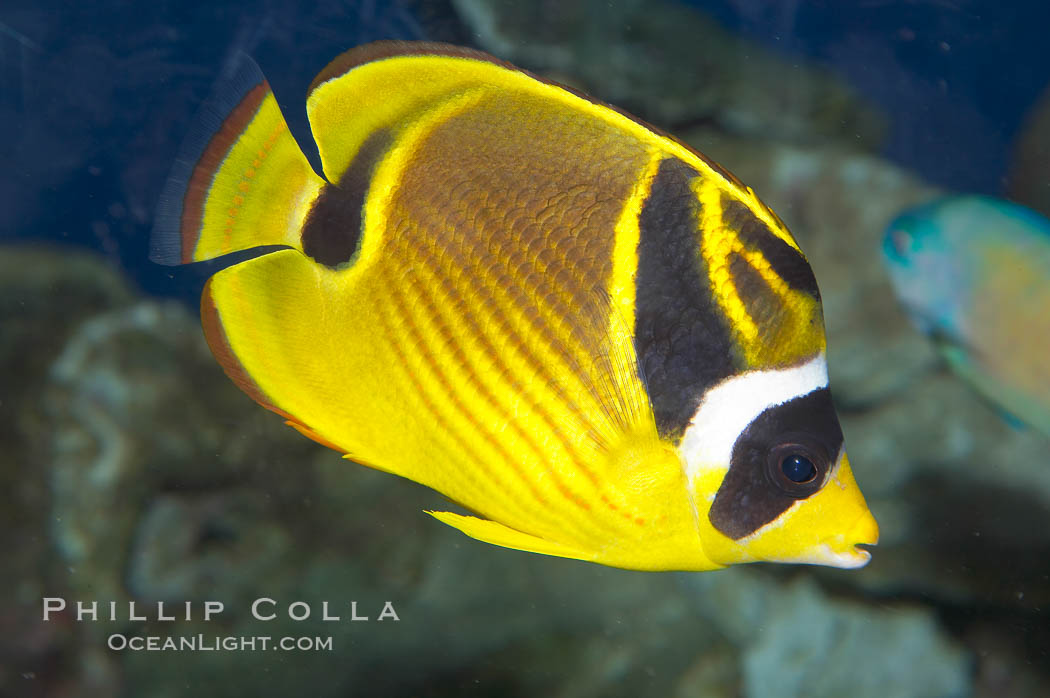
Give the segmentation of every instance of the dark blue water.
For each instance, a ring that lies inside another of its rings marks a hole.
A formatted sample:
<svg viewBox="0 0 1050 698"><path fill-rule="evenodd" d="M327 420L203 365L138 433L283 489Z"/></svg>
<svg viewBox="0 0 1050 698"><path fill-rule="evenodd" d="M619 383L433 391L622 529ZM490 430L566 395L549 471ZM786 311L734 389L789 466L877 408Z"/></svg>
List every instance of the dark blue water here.
<svg viewBox="0 0 1050 698"><path fill-rule="evenodd" d="M160 270L144 261L152 212L158 192L193 113L225 63L239 50L255 56L268 76L300 141L307 142L301 95L312 76L333 57L352 45L383 38L469 40L447 3L400 0L327 0L320 2L155 2L41 3L31 0L7 0L0 9L0 148L5 165L0 172L0 237L70 242L100 250L149 292L193 297L206 270ZM874 0L811 2L771 0L691 0L730 29L789 55L805 56L831 68L885 109L891 120L885 155L951 190L1002 192L1011 144L1024 113L1050 79L1050 61L1045 60L1045 34L1050 12L1045 2Z"/></svg>
<svg viewBox="0 0 1050 698"><path fill-rule="evenodd" d="M302 97L311 78L331 59L353 45L380 39L458 38L447 30L449 11L440 6L418 8L397 0L351 0L311 2L179 2L38 3L32 0L7 0L0 9L0 148L5 166L0 174L0 237L68 242L93 248L127 271L148 292L193 297L207 270L166 270L147 263L148 236L156 198L195 111L225 64L242 51L256 58L268 76L300 141L309 144Z"/></svg>
<svg viewBox="0 0 1050 698"><path fill-rule="evenodd" d="M883 153L940 186L955 190L999 193L1003 190L1011 145L1025 112L1050 81L1050 63L1047 59L1046 27L1050 26L1050 4L1040 0L1008 2L978 0L691 0L689 4L705 9L729 29L790 55L805 56L831 69L879 105L890 115L890 134Z"/></svg>

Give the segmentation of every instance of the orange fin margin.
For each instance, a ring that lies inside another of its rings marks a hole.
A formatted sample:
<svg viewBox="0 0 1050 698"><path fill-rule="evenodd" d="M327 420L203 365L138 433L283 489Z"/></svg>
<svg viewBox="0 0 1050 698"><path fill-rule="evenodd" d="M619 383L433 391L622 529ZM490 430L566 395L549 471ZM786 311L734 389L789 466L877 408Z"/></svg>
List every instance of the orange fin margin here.
<svg viewBox="0 0 1050 698"><path fill-rule="evenodd" d="M262 406L290 420L294 420L294 417L275 406L256 383L249 375L233 352L228 340L211 292L211 279L205 285L202 295L200 311L202 325L207 343L216 359L228 377L243 391Z"/></svg>
<svg viewBox="0 0 1050 698"><path fill-rule="evenodd" d="M232 350L229 343L211 293L210 280L203 291L201 305L201 320L207 342L214 356L228 377L244 392L262 406L284 418L286 424L313 441L345 455L346 450L320 435L309 426L289 413L276 406L247 372Z"/></svg>
<svg viewBox="0 0 1050 698"><path fill-rule="evenodd" d="M192 254L201 233L205 204L213 178L229 151L256 113L265 97L271 93L269 86L256 64L249 58L244 57L232 76L217 87L201 107L192 129L186 138L158 201L149 259L159 264L175 265L193 262Z"/></svg>
<svg viewBox="0 0 1050 698"><path fill-rule="evenodd" d="M308 438L326 447L341 453L345 453L345 450L314 431L307 425L292 418L288 418L284 423Z"/></svg>

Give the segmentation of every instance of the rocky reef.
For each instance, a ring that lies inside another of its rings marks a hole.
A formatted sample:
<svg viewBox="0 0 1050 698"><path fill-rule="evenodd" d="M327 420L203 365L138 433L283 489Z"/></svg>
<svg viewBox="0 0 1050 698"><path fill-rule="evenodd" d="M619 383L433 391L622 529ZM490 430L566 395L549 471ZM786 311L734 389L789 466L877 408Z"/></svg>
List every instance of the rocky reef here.
<svg viewBox="0 0 1050 698"><path fill-rule="evenodd" d="M970 653L919 602L894 600L881 581L878 605L865 600L861 576L843 576L824 587L807 574L741 569L701 575L643 574L518 553L476 543L430 520L420 510L442 505L441 497L412 483L359 467L297 435L227 382L205 348L196 318L179 304L138 299L102 261L68 251L2 248L0 263L6 269L47 269L49 282L28 273L5 276L5 298L32 299L39 311L15 301L4 314L6 373L17 377L20 420L8 450L21 483L33 496L15 491L7 511L22 527L10 534L18 583L8 636L37 638L13 651L15 672L0 674L3 691L23 695L180 695L187 684L199 695L287 695L296 691L304 671L327 679L314 695L343 695L364 684L385 695L456 695L480 685L482 692L527 695L837 695L861 674L871 686L864 695L882 695L884 677L902 675L936 695L963 695L969 682ZM332 636L333 652L298 652L285 668L272 668L269 652L117 652L106 648L112 636L196 636ZM40 620L43 597L66 598L70 607L47 623ZM99 620L76 620L76 599L101 601ZM254 617L251 604L259 597L273 598L271 621ZM47 316L47 336L33 336L34 351L14 351ZM205 601L221 601L224 612L206 623L199 610ZM288 606L297 600L310 607L310 620L292 620ZM158 620L156 602L165 602L175 621ZM377 620L388 600L400 619ZM146 620L134 621L126 606L132 600ZM116 620L107 620L108 601L116 601ZM319 620L326 611L340 621Z"/></svg>

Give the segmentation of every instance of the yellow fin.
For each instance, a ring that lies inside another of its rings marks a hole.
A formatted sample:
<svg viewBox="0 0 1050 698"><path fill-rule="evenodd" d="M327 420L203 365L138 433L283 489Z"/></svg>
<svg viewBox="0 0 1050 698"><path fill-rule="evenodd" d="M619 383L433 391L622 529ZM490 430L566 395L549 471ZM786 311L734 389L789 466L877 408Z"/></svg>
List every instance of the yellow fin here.
<svg viewBox="0 0 1050 698"><path fill-rule="evenodd" d="M200 261L251 248L272 245L298 246L301 224L324 182L312 169L287 126L271 90L257 65L244 55L229 79L221 82L200 109L194 127L186 139L159 200L149 257L156 263L171 265Z"/></svg>
<svg viewBox="0 0 1050 698"><path fill-rule="evenodd" d="M588 429L581 424L574 425L582 433L586 433L594 447L603 452L615 449L624 438L652 443L659 441L651 404L643 382L638 372L633 333L609 294L603 288L594 288L587 302L579 311L580 320L575 328L576 337L583 346L592 347L588 365L578 364L579 357L565 352L573 361L574 373L584 379L584 395L573 395L565 386L551 385L552 389L574 404L589 402L598 408L590 411L597 422L595 429Z"/></svg>
<svg viewBox="0 0 1050 698"><path fill-rule="evenodd" d="M363 147L378 135L384 144L440 104L478 89L498 91L503 94L524 93L571 108L579 114L609 124L649 147L653 151L679 158L743 202L789 246L798 247L777 217L738 179L708 157L636 117L555 82L543 79L484 52L436 42L379 41L354 48L337 57L315 77L307 96L307 113L327 181L337 184Z"/></svg>
<svg viewBox="0 0 1050 698"><path fill-rule="evenodd" d="M595 556L574 548L519 531L494 521L448 512L426 511L434 518L460 531L471 538L502 547L518 550L554 556L588 561L593 560Z"/></svg>
<svg viewBox="0 0 1050 698"><path fill-rule="evenodd" d="M505 68L502 73L519 73L518 69L477 51L438 43L383 41L354 48L334 59L314 80L307 97L307 112L326 178L337 184L364 143L377 133L396 132L443 100L479 85L479 66L497 63Z"/></svg>
<svg viewBox="0 0 1050 698"><path fill-rule="evenodd" d="M387 299L391 292L359 278L356 268L334 270L316 263L296 249L284 249L241 262L217 272L205 286L201 306L202 323L209 346L229 378L261 405L285 418L287 424L314 441L347 455L359 464L398 474L433 486L442 436L427 432L414 411L405 408L412 389L400 390L406 376L419 380L414 371L404 372L390 358L400 350L386 338L382 328L391 322L389 309L376 304L376 296ZM449 471L448 478L459 480L463 475Z"/></svg>
<svg viewBox="0 0 1050 698"><path fill-rule="evenodd" d="M375 358L369 354L358 363L352 346L335 343L336 327L354 328L356 287L347 276L315 263L298 250L285 249L242 262L217 272L206 285L202 300L202 321L210 348L231 379L259 403L285 417L300 433L344 453L357 451L350 439L343 439L347 430L334 428L330 425L358 423L359 413L345 414L346 409L363 410L368 404L367 392L358 392L358 387L369 384L363 368Z"/></svg>

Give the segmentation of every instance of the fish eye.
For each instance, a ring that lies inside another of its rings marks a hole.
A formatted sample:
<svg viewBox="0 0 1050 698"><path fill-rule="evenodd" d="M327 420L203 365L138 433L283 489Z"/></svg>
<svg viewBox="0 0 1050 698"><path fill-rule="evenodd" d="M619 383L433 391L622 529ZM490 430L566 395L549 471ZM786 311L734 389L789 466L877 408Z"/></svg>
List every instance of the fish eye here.
<svg viewBox="0 0 1050 698"><path fill-rule="evenodd" d="M804 498L813 494L823 486L829 463L823 448L800 438L793 438L775 445L769 452L767 462L767 472L773 484L787 494L794 497Z"/></svg>
<svg viewBox="0 0 1050 698"><path fill-rule="evenodd" d="M801 484L811 481L816 477L816 469L811 460L801 454L795 453L791 453L782 459L780 465L783 475L793 482Z"/></svg>
<svg viewBox="0 0 1050 698"><path fill-rule="evenodd" d="M890 238L892 244L899 257L905 258L912 249L914 239L909 231L898 228L891 231Z"/></svg>

